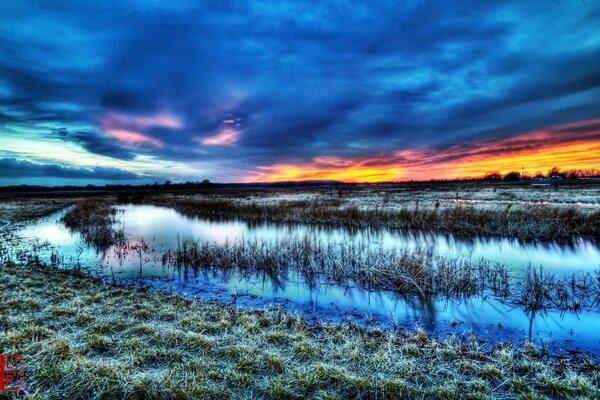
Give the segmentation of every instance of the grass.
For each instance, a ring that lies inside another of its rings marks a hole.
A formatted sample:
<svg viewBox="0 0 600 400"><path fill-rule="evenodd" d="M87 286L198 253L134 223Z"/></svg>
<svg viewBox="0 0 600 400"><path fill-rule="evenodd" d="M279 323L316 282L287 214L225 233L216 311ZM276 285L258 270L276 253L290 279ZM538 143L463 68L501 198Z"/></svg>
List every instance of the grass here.
<svg viewBox="0 0 600 400"><path fill-rule="evenodd" d="M600 211L584 212L574 206L566 207L553 207L542 204L533 204L526 207L514 207L510 204L500 208L483 208L458 202L451 206L441 206L439 200L431 201L431 204L418 203L405 203L395 208L386 207L382 202L368 207L349 204L340 200L312 200L280 201L275 203L241 202L233 200L218 200L176 196L172 197L137 197L135 201L176 208L183 215L220 219L238 218L253 222L299 223L360 228L366 227L433 231L453 234L464 237L483 236L497 236L531 240L565 240L577 236L600 238Z"/></svg>
<svg viewBox="0 0 600 400"><path fill-rule="evenodd" d="M0 215L7 215L10 221L31 219L63 208L81 198L105 198L118 203L144 203L174 207L184 214L212 218L239 218L256 222L305 223L338 226L428 230L466 236L498 236L531 240L567 240L577 235L600 240L600 185L582 181L575 184L560 184L548 186L472 183L372 185L363 187L313 188L306 189L288 188L209 189L197 192L178 191L159 194L154 190L111 193L63 193L36 195L0 195Z"/></svg>
<svg viewBox="0 0 600 400"><path fill-rule="evenodd" d="M119 229L115 228L117 210L112 206L111 202L101 198L88 198L80 201L73 207L64 214L61 220L67 227L74 231L81 233L83 238L86 243L94 246L99 249L104 249L109 247L114 244L124 241L125 235L122 228Z"/></svg>
<svg viewBox="0 0 600 400"><path fill-rule="evenodd" d="M26 394L30 399L71 398L179 399L202 398L334 399L343 398L382 399L386 398L479 399L492 398L599 398L600 370L595 361L542 357L530 343L520 350L508 344L489 347L480 344L474 336L465 344L452 337L436 341L420 330L413 332L370 331L339 324L309 325L301 317L278 311L242 310L223 305L130 287L115 286L82 274L38 265L23 266L8 264L0 268L0 352L22 352L26 358Z"/></svg>
<svg viewBox="0 0 600 400"><path fill-rule="evenodd" d="M0 196L0 229L3 222L9 222L13 224L19 222L29 221L33 219L46 216L63 209L72 204L76 201L76 197L35 196L31 197L23 196Z"/></svg>
<svg viewBox="0 0 600 400"><path fill-rule="evenodd" d="M239 272L252 274L258 271L267 273L274 282L284 281L290 271L300 274L309 286L315 286L318 279L330 280L337 283L356 282L366 289L391 291L403 295L417 295L423 297L444 296L448 298L474 296L488 289L498 292L505 292L510 278L505 266L495 266L483 260L472 262L466 260L435 256L428 251L387 248L383 246L371 246L367 241L343 243L319 239L313 235L274 240L244 240L231 244L219 245L209 242L185 242L177 249L165 251L162 256L163 264L178 268L190 268L195 272L204 269Z"/></svg>
<svg viewBox="0 0 600 400"><path fill-rule="evenodd" d="M585 308L600 307L600 270L596 270L595 274L579 272L560 277L544 271L542 267L534 268L530 266L527 271L525 279L519 284L519 293L516 300L517 304L522 305L527 312L534 312L550 309L555 309L578 312Z"/></svg>
<svg viewBox="0 0 600 400"><path fill-rule="evenodd" d="M353 282L370 291L391 291L403 297L416 296L423 299L448 298L460 299L491 294L503 302L520 306L527 312L555 310L578 312L600 306L600 270L593 273L580 271L559 276L544 271L542 267L529 267L524 276L501 265L497 265L484 260L470 261L465 259L435 256L428 251L370 246L368 242L348 243L329 242L309 236L275 240L244 240L230 244L220 245L205 241L185 242L177 249L165 251L162 256L163 265L197 273L202 270L227 273L234 272L252 276L264 272L274 283L286 281L292 272L303 278L307 286L314 287L322 280L343 284Z"/></svg>

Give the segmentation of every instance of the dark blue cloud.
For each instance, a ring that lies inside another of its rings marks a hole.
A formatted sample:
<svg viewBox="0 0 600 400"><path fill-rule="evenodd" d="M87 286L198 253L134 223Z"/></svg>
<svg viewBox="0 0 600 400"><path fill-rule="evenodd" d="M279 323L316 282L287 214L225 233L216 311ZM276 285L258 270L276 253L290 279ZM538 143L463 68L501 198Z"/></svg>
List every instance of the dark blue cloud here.
<svg viewBox="0 0 600 400"><path fill-rule="evenodd" d="M142 177L131 172L125 171L115 168L96 167L88 168L66 167L52 164L39 164L12 158L0 159L0 178L35 178L42 177L97 180L111 181L134 180L138 180ZM143 177L150 180L153 177Z"/></svg>
<svg viewBox="0 0 600 400"><path fill-rule="evenodd" d="M319 155L358 156L427 145L440 148L464 141L506 137L527 130L600 116L600 69L598 65L600 37L593 17L600 14L599 2L549 3L545 1L472 2L458 1L443 3L414 2L282 1L126 2L101 1L75 5L69 1L44 2L7 0L0 4L0 128L37 130L40 138L54 137L79 146L91 153L129 162L139 156L185 163L205 162L208 175L217 179L262 165L305 161ZM142 118L167 113L180 119L182 125L138 124L135 132L157 141L161 145L141 145L133 139L123 140L123 133L109 133L105 118L112 113ZM236 145L204 146L201 139L219 134L224 129L234 129L240 133Z"/></svg>
<svg viewBox="0 0 600 400"><path fill-rule="evenodd" d="M70 141L79 144L91 153L108 156L120 160L132 160L136 157L131 151L117 144L112 140L94 132L87 132L81 131L75 132L71 132L67 129L65 127L52 129L52 133L66 141Z"/></svg>

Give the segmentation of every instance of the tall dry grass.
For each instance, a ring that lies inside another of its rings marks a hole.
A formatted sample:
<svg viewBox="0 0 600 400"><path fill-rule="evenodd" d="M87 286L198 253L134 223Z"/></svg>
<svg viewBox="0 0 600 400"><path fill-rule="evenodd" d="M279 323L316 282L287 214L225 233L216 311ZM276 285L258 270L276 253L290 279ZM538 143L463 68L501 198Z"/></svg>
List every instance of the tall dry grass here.
<svg viewBox="0 0 600 400"><path fill-rule="evenodd" d="M99 249L104 249L125 239L124 229L116 227L117 219L116 217L117 211L107 199L91 198L80 201L66 212L60 220L69 228L81 234L85 242Z"/></svg>
<svg viewBox="0 0 600 400"><path fill-rule="evenodd" d="M206 269L265 272L276 281L283 281L290 271L298 272L310 286L315 285L317 278L339 283L354 282L367 289L391 291L405 295L419 295L425 297L440 295L447 297L473 296L487 289L500 293L507 289L509 276L504 266L492 264L483 260L473 262L463 259L435 256L429 250L410 250L371 245L366 241L347 243L339 243L328 240L320 240L314 234L271 241L259 240L243 240L223 245L203 241L182 243L179 248L165 251L162 256L163 264L181 268L189 267L195 271Z"/></svg>
<svg viewBox="0 0 600 400"><path fill-rule="evenodd" d="M422 230L449 233L464 237L485 236L498 236L529 240L563 240L578 236L593 238L600 238L600 212L590 213L579 212L575 207L564 208L533 205L527 208L481 209L471 205L457 204L452 207L441 207L437 205L430 207L407 207L395 210L382 207L370 208L360 208L356 206L343 206L342 203L314 201L284 201L273 204L245 203L228 200L198 200L187 198L167 197L150 197L136 199L137 201L174 208L184 215L221 219L237 218L257 222L299 223L362 228L366 227Z"/></svg>

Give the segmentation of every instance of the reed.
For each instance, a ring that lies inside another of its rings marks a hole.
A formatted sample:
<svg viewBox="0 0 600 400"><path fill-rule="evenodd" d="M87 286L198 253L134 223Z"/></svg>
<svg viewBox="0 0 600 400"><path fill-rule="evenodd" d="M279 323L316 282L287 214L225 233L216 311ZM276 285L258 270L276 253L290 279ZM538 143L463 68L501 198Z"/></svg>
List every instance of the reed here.
<svg viewBox="0 0 600 400"><path fill-rule="evenodd" d="M435 231L466 237L483 236L498 236L530 240L565 240L577 236L600 238L600 211L592 212L582 212L574 207L549 207L542 205L532 205L526 208L512 208L484 209L471 205L459 203L452 207L426 207L404 205L398 208L385 207L383 204L366 207L343 203L338 200L319 200L281 201L274 203L244 202L233 200L196 199L187 197L146 197L135 201L174 208L184 215L218 219L238 218L253 222L299 223L361 228L365 227Z"/></svg>
<svg viewBox="0 0 600 400"><path fill-rule="evenodd" d="M494 264L484 260L471 261L466 259L435 256L428 250L411 250L373 245L365 241L345 243L318 239L314 234L271 241L267 240L243 240L222 245L207 241L183 242L178 248L164 251L161 257L163 265L196 273L202 270L249 275L265 272L275 284L280 284L291 276L300 276L309 287L314 287L320 282L343 284L354 283L366 290L394 292L402 296L417 296L424 298L464 299L489 294L506 303L522 307L528 313L551 310L577 313L585 309L600 307L600 270L593 273L580 271L570 274L558 275L546 272L540 267L529 267L522 278L518 270L511 271L504 265Z"/></svg>
<svg viewBox="0 0 600 400"><path fill-rule="evenodd" d="M271 241L265 240L243 240L222 245L203 241L182 243L179 248L165 251L162 256L163 265L179 268L190 268L197 273L200 269L233 270L240 272L262 271L280 281L285 280L290 271L298 272L310 286L315 286L317 279L328 280L338 283L355 282L367 289L392 291L404 295L459 297L473 296L489 288L500 293L508 284L509 274L504 266L493 265L483 260L473 262L466 260L435 256L429 250L410 250L373 245L366 241L343 243L320 239L314 234Z"/></svg>
<svg viewBox="0 0 600 400"><path fill-rule="evenodd" d="M578 312L582 310L600 306L600 269L594 273L578 272L564 276L559 276L547 272L541 267L535 267L529 266L525 278L517 285L519 294L516 303L524 307L526 311L533 313L550 309L555 309Z"/></svg>
<svg viewBox="0 0 600 400"><path fill-rule="evenodd" d="M117 211L110 202L99 198L91 198L80 201L66 212L61 219L62 223L73 231L79 232L82 236L85 243L92 245L98 249L105 249L115 244L125 240L125 236L123 228L116 227L117 221L116 215Z"/></svg>

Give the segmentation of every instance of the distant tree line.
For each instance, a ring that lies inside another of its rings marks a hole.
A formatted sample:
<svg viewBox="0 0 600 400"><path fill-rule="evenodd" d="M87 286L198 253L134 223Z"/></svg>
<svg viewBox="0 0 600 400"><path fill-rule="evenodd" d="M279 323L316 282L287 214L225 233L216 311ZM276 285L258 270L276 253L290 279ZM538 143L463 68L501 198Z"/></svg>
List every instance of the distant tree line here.
<svg viewBox="0 0 600 400"><path fill-rule="evenodd" d="M156 182L152 184L133 185L127 184L115 184L97 185L89 184L84 186L70 185L49 187L36 185L26 185L0 186L0 193L51 192L77 192L81 191L94 192L108 192L131 191L139 190L144 191L171 191L184 190L207 189L240 188L260 188L309 187L332 186L344 185L345 186L355 185L333 180L316 180L294 181L269 182L249 183L214 183L206 179L200 181L175 182L167 180L162 183Z"/></svg>
<svg viewBox="0 0 600 400"><path fill-rule="evenodd" d="M507 182L515 182L525 180L547 180L570 179L593 178L600 178L600 170L595 168L587 169L575 169L563 170L560 168L555 166L549 170L546 174L540 171L537 172L532 176L526 173L523 174L517 171L512 171L503 175L498 171L487 172L480 180L491 182L498 182L502 181Z"/></svg>

